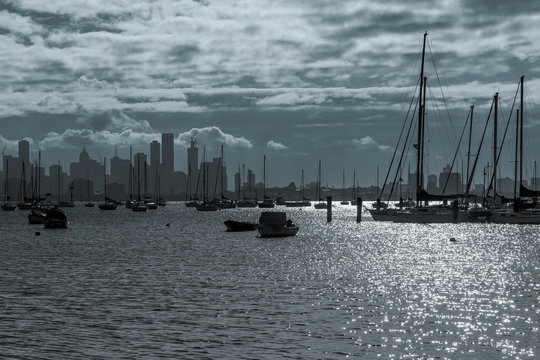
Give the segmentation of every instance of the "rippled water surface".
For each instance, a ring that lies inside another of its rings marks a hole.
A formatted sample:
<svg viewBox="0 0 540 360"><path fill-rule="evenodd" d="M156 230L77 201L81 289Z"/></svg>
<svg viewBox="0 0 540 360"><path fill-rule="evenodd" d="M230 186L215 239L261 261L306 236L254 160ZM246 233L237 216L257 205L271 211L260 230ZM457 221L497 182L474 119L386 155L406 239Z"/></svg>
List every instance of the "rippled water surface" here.
<svg viewBox="0 0 540 360"><path fill-rule="evenodd" d="M325 210L287 209L288 214L301 228L296 238L259 239L254 232L226 234L223 221L230 218L257 221L260 209L236 209L207 214L173 203L149 213L135 213L122 207L111 213L79 206L66 211L71 222L67 230L49 230L27 224L26 211L0 212L0 358L232 358L239 359L268 358L386 358L403 359L416 358L479 359L540 357L540 226L477 224L414 225L373 222L369 215L358 225L353 206L335 206L333 223L327 224Z"/></svg>

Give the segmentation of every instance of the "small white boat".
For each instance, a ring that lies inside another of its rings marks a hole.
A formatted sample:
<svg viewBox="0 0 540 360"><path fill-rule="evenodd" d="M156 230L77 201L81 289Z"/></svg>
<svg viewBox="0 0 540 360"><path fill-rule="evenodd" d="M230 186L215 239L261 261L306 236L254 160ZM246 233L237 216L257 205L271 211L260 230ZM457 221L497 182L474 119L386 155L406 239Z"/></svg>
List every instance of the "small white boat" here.
<svg viewBox="0 0 540 360"><path fill-rule="evenodd" d="M280 212L266 211L261 214L259 219L259 223L257 227L258 232L261 237L278 237L293 236L297 234L300 228L292 223L291 219L287 220L285 212Z"/></svg>

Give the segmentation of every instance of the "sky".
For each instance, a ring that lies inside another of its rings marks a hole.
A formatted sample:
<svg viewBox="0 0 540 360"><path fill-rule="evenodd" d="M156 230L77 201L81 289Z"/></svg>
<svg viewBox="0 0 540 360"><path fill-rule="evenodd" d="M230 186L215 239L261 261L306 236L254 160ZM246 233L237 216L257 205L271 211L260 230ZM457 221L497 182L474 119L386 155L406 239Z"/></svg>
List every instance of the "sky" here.
<svg viewBox="0 0 540 360"><path fill-rule="evenodd" d="M277 186L299 181L302 168L308 181L316 178L318 160L322 160L322 182L341 187L343 168L349 185L355 169L360 186L375 184L378 165L382 179L392 156L419 73L418 64L424 30L429 32L426 72L434 105L428 105L427 119L432 121L427 168L437 174L451 160L470 105L475 104L474 142L478 142L494 93L498 91L507 118L520 75L525 74L528 101L526 115L527 173L540 149L537 127L540 83L540 2L525 0L355 1L291 0L152 0L1 0L0 5L0 72L0 149L17 156L17 140L28 138L33 154L42 149L46 164L75 162L84 144L92 158L111 157L117 147L119 157L128 158L130 144L137 151L149 152L149 142L161 139L161 132L172 132L176 138L175 170L186 170L188 140L195 134L199 147L207 146L208 157L218 157L220 144L225 144L225 160L231 175L242 162L261 175L264 154L267 158L268 184ZM501 166L508 169L513 155L506 156ZM458 164L467 149L459 151Z"/></svg>

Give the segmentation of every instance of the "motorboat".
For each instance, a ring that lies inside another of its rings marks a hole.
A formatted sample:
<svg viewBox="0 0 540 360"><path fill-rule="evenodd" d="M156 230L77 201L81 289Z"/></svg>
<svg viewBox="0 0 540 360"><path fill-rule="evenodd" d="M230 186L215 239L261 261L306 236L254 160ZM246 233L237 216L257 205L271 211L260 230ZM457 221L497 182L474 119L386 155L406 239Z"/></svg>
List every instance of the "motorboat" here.
<svg viewBox="0 0 540 360"><path fill-rule="evenodd" d="M244 222L231 220L226 220L224 223L226 226L228 232L252 231L256 230L258 225L257 223Z"/></svg>
<svg viewBox="0 0 540 360"><path fill-rule="evenodd" d="M57 208L53 208L48 211L46 215L43 223L45 228L67 228L68 222L66 215L61 209Z"/></svg>
<svg viewBox="0 0 540 360"><path fill-rule="evenodd" d="M257 227L258 232L261 237L278 237L293 236L297 234L300 228L294 224L291 220L286 218L286 213L284 212L266 211L261 214L259 219L259 223Z"/></svg>
<svg viewBox="0 0 540 360"><path fill-rule="evenodd" d="M33 208L28 215L29 224L33 225L34 224L43 224L46 216L47 210L48 209L42 208Z"/></svg>

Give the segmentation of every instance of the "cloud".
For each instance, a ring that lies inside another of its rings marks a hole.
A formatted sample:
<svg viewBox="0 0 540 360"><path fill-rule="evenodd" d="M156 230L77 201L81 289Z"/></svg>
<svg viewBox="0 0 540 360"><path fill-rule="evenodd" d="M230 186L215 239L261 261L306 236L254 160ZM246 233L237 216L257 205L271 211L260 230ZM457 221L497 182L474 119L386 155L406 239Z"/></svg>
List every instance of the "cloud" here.
<svg viewBox="0 0 540 360"><path fill-rule="evenodd" d="M281 150L288 149L288 147L281 143L277 142L273 141L275 140L271 140L266 143L267 148L269 148L275 150Z"/></svg>
<svg viewBox="0 0 540 360"><path fill-rule="evenodd" d="M198 144L201 146L205 145L210 146L217 143L226 145L232 147L251 149L253 146L252 142L244 137L239 137L225 133L218 127L212 126L213 127L193 128L186 132L179 134L175 140L176 144L184 147L188 147L192 138L196 138Z"/></svg>
<svg viewBox="0 0 540 360"><path fill-rule="evenodd" d="M362 149L374 149L374 148L382 151L386 150L390 148L390 146L384 145L382 145L376 142L373 138L369 136L366 136L360 139L353 139L352 142L354 145Z"/></svg>
<svg viewBox="0 0 540 360"><path fill-rule="evenodd" d="M137 120L132 118L119 110L112 110L100 113L90 113L81 117L76 121L80 124L89 125L94 129L99 131L104 130L115 132L121 132L127 130L148 132L152 130L148 121L146 120Z"/></svg>
<svg viewBox="0 0 540 360"><path fill-rule="evenodd" d="M89 129L68 129L61 133L53 132L47 133L45 137L38 143L39 149L48 149L53 148L68 149L79 148L85 145L110 146L122 146L127 147L131 145L135 146L139 145L146 146L152 141L161 139L161 134L157 133L150 133L138 132L130 130L126 130L119 132L113 132L106 130L100 131L96 131Z"/></svg>

